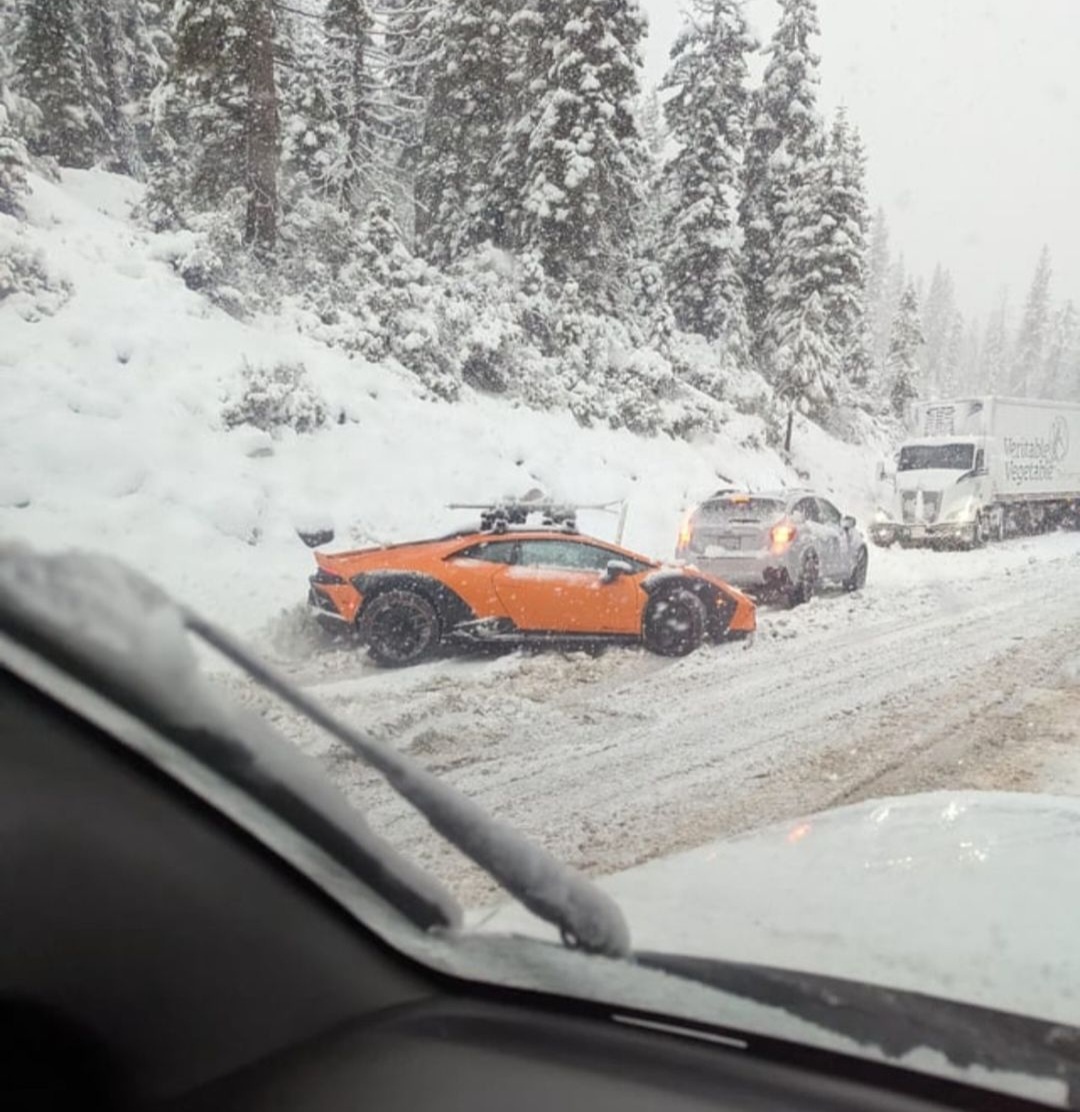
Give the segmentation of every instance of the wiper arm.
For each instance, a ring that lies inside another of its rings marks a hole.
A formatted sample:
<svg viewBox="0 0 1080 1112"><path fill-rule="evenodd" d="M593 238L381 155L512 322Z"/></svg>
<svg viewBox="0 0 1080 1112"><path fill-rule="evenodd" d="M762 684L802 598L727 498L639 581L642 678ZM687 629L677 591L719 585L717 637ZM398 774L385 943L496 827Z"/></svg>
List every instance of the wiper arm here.
<svg viewBox="0 0 1080 1112"><path fill-rule="evenodd" d="M532 913L557 927L566 946L618 958L631 955L629 929L618 905L588 880L521 835L515 828L491 817L474 802L433 775L414 760L355 731L246 648L241 643L194 612L184 609L182 613L185 626L265 687L336 738L354 754L381 773L394 790L420 812L437 832L475 863Z"/></svg>
<svg viewBox="0 0 1080 1112"><path fill-rule="evenodd" d="M874 1046L893 1059L924 1048L939 1051L953 1066L963 1069L976 1066L1059 1080L1068 1087L1071 1107L1080 1091L1080 1029L1073 1027L975 1005L833 977L752 964L661 953L637 953L637 963L705 984L724 992L782 1010L860 1044Z"/></svg>

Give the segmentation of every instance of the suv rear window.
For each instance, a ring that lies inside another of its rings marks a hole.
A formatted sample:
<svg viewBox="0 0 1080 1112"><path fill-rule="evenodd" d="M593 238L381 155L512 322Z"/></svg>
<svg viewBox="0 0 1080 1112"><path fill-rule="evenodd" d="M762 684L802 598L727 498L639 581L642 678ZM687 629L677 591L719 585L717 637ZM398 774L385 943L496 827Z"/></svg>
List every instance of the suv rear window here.
<svg viewBox="0 0 1080 1112"><path fill-rule="evenodd" d="M766 522L782 514L785 508L784 503L776 499L756 497L742 497L737 496L711 500L702 504L698 511L699 520L709 523L728 523L733 524Z"/></svg>

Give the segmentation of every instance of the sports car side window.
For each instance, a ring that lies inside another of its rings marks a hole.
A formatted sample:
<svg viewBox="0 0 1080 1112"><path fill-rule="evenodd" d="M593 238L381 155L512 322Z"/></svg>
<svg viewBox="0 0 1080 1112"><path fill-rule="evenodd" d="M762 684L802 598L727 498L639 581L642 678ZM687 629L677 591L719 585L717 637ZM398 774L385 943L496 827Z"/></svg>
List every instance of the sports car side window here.
<svg viewBox="0 0 1080 1112"><path fill-rule="evenodd" d="M493 541L475 545L462 551L453 554L453 559L470 559L499 564L510 564L514 562L514 550L517 542L507 541Z"/></svg>
<svg viewBox="0 0 1080 1112"><path fill-rule="evenodd" d="M615 554L597 546L579 542L553 539L554 540L525 540L520 543L519 564L527 566L599 571L604 570L610 560L616 558Z"/></svg>

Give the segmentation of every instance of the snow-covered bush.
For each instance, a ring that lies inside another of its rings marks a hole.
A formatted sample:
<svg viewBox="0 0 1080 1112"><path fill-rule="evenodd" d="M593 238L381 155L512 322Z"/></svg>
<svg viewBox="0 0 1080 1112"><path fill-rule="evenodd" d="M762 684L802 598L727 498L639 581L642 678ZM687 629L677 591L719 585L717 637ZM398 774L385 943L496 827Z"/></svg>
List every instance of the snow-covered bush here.
<svg viewBox="0 0 1080 1112"><path fill-rule="evenodd" d="M313 388L303 364L280 362L272 366L252 365L245 361L242 374L243 386L239 396L227 402L222 413L222 420L229 430L245 424L266 432L288 428L300 434L311 432L327 424L328 416L326 407Z"/></svg>
<svg viewBox="0 0 1080 1112"><path fill-rule="evenodd" d="M25 320L33 322L56 313L71 296L71 288L68 282L50 275L40 252L32 250L25 245L19 232L19 227L11 217L0 215L0 305L10 305Z"/></svg>

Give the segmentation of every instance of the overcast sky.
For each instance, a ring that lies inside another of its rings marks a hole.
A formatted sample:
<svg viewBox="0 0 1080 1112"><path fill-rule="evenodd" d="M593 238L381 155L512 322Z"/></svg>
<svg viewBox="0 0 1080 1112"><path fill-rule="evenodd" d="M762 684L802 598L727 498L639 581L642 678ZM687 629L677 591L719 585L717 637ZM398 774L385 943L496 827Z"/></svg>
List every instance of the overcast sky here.
<svg viewBox="0 0 1080 1112"><path fill-rule="evenodd" d="M911 270L928 277L938 260L953 272L961 309L982 316L1007 284L1014 313L1026 294L1041 246L1048 244L1054 261L1054 298L1080 298L1080 0L820 0L821 107L830 112L843 103L861 129L868 149L871 204L885 207L894 251L902 249ZM647 63L649 81L657 82L665 70L669 46L681 22L682 0L640 0L651 19ZM748 17L763 42L773 30L779 9L775 0L747 0Z"/></svg>

